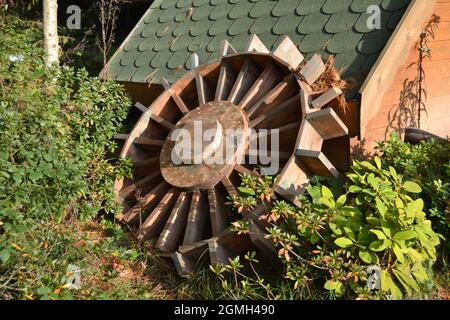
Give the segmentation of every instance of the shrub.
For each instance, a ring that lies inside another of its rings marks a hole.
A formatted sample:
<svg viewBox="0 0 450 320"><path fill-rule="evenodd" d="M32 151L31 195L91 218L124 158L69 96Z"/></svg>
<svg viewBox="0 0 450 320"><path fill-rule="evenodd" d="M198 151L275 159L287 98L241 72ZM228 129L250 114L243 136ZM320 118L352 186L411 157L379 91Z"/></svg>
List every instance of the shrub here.
<svg viewBox="0 0 450 320"><path fill-rule="evenodd" d="M391 167L384 166L377 156L375 163L354 161L351 172L347 175L349 182L345 188L347 192L337 196L326 186L318 184L308 186L306 195L300 197L300 208L295 207L283 201L275 201L270 209L270 217L274 225L268 229L268 236L278 249L278 254L285 267L284 277L291 281L293 289L298 291L302 297L313 288L323 287L334 297L361 298L382 298L391 297L397 299L419 295L430 290L432 285L431 267L436 258L436 246L440 243L439 236L432 230L430 221L426 219L423 200L417 196L422 190L417 183L405 180ZM235 281L234 290L242 293L245 288L261 288L273 296L274 289L268 290L260 275L255 278L243 275L239 261L232 260L228 266L212 268L224 282L223 272L228 269L243 279L241 285ZM370 265L378 265L381 270L381 291L371 292L366 287L367 276L366 272ZM237 232L247 232L244 222L236 222L235 227ZM259 186L254 188L254 196L258 195L256 190L262 190L263 181L259 181ZM252 192L246 191L248 197Z"/></svg>

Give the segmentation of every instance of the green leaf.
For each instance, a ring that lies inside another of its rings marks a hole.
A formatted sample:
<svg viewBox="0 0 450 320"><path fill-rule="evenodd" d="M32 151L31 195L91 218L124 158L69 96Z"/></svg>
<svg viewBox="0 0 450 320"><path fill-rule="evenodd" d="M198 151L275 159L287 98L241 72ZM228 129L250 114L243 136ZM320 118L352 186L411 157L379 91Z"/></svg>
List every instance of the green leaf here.
<svg viewBox="0 0 450 320"><path fill-rule="evenodd" d="M414 193L418 193L422 192L422 189L417 183L409 181L406 181L403 186L403 187L407 192Z"/></svg>
<svg viewBox="0 0 450 320"><path fill-rule="evenodd" d="M370 252L366 250L359 250L359 256L361 259L363 261L368 264L372 263L372 256Z"/></svg>
<svg viewBox="0 0 450 320"><path fill-rule="evenodd" d="M382 169L382 165L381 160L377 155L375 158L375 160L374 158L377 168L381 170Z"/></svg>
<svg viewBox="0 0 450 320"><path fill-rule="evenodd" d="M398 245L394 243L393 247L393 251L397 259L400 263L403 263L405 261L404 256L404 255L401 249Z"/></svg>
<svg viewBox="0 0 450 320"><path fill-rule="evenodd" d="M393 239L399 241L404 240L408 240L413 239L417 237L417 233L416 232L411 230L406 230L408 231L401 231L397 233L393 236Z"/></svg>
<svg viewBox="0 0 450 320"><path fill-rule="evenodd" d="M352 246L353 246L353 242L349 238L343 237L337 238L334 242L336 245L342 248L348 248Z"/></svg>
<svg viewBox="0 0 450 320"><path fill-rule="evenodd" d="M362 188L358 186L354 185L350 186L348 190L349 190L350 193L358 193L362 191Z"/></svg>
<svg viewBox="0 0 450 320"><path fill-rule="evenodd" d="M387 239L386 235L381 230L371 229L370 232L374 233L377 237L380 240Z"/></svg>
<svg viewBox="0 0 450 320"><path fill-rule="evenodd" d="M384 240L376 240L369 245L369 249L377 252L382 251L386 249L386 244Z"/></svg>
<svg viewBox="0 0 450 320"><path fill-rule="evenodd" d="M345 204L347 200L347 198L345 194L343 195L341 195L336 201L336 208L340 208L345 205Z"/></svg>
<svg viewBox="0 0 450 320"><path fill-rule="evenodd" d="M385 204L377 197L376 199L375 197L376 204L378 211L383 218L387 212L387 208Z"/></svg>
<svg viewBox="0 0 450 320"><path fill-rule="evenodd" d="M242 186L238 187L238 189L241 193L254 196L255 195L255 191L252 189L247 187L243 187Z"/></svg>
<svg viewBox="0 0 450 320"><path fill-rule="evenodd" d="M322 186L322 196L327 199L333 199L334 201L334 197L332 193L328 187L324 186Z"/></svg>
<svg viewBox="0 0 450 320"><path fill-rule="evenodd" d="M315 232L311 235L310 240L310 242L313 244L317 243L320 239L319 235Z"/></svg>
<svg viewBox="0 0 450 320"><path fill-rule="evenodd" d="M398 287L394 282L391 277L391 276L386 270L382 270L381 273L381 287L383 291L388 292L392 295L393 299L398 300L402 299L403 297L401 290Z"/></svg>
<svg viewBox="0 0 450 320"><path fill-rule="evenodd" d="M9 259L10 258L10 254L9 250L5 249L1 251L0 252L0 261L1 259L2 263L6 263Z"/></svg>

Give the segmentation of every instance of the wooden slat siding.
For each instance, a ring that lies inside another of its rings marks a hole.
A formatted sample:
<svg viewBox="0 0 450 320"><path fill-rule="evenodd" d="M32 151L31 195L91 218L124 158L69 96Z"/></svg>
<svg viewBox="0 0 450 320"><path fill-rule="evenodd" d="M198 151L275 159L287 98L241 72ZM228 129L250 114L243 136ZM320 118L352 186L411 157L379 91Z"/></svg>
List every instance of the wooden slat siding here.
<svg viewBox="0 0 450 320"><path fill-rule="evenodd" d="M211 222L212 235L215 236L219 235L226 228L227 224L227 219L224 210L224 201L223 197L219 191L214 188L208 190L208 194L209 210L210 214Z"/></svg>
<svg viewBox="0 0 450 320"><path fill-rule="evenodd" d="M143 222L146 218L148 213L152 211L160 201L163 197L170 187L168 183L163 181L152 189L149 193L145 195L142 199L138 200L138 203L127 211L122 219L127 223L132 224Z"/></svg>
<svg viewBox="0 0 450 320"><path fill-rule="evenodd" d="M155 172L145 177L134 182L130 185L124 188L119 192L119 196L124 199L139 188L142 187L148 183L160 179L160 172Z"/></svg>
<svg viewBox="0 0 450 320"><path fill-rule="evenodd" d="M449 86L450 80L450 0L437 1L433 13L440 17L440 22L435 29L435 38L429 38L428 46L431 50L431 58L425 58L423 61L424 77L422 85L426 92L426 98L423 94L422 96L426 111L421 113L421 121L420 125L421 129L426 130L434 134L442 136L450 135L450 106L449 108L450 94ZM390 118L394 111L398 110L405 81L414 81L417 77L417 65L419 54L418 50L416 46L419 36L414 38L414 44L409 48L407 60L404 62L396 73L392 83L380 99L380 106L377 112L371 120L367 123L366 132L366 149L371 152L376 145L376 140L383 140L389 137L390 132L393 132L398 123ZM424 26L428 21L431 14L425 18ZM405 127L410 124L404 124L401 126ZM409 101L407 105L412 104Z"/></svg>
<svg viewBox="0 0 450 320"><path fill-rule="evenodd" d="M321 108L323 107L339 96L343 93L341 89L334 87L333 87L315 99L311 103L313 108Z"/></svg>
<svg viewBox="0 0 450 320"><path fill-rule="evenodd" d="M410 48L417 40L423 28L424 23L430 18L433 11L439 14L435 9L434 11L436 0L412 0L402 19L386 45L376 63L369 74L360 90L361 96L360 136L370 141L374 138L366 136L371 133L368 130L369 124L379 111L383 97L391 86L396 76L397 72L408 58L408 52Z"/></svg>
<svg viewBox="0 0 450 320"><path fill-rule="evenodd" d="M331 108L327 108L322 110L315 112L307 114L306 118L309 122L320 135L324 140L331 139L339 137L348 135L348 130L346 126Z"/></svg>
<svg viewBox="0 0 450 320"><path fill-rule="evenodd" d="M201 240L203 239L206 222L206 217L208 210L205 197L201 192L195 191L192 196L186 228L184 236L183 245L189 245Z"/></svg>
<svg viewBox="0 0 450 320"><path fill-rule="evenodd" d="M171 188L166 194L161 201L150 214L141 226L138 231L138 239L141 241L155 239L163 229L164 225L168 218L175 203L177 199L180 191L176 188Z"/></svg>
<svg viewBox="0 0 450 320"><path fill-rule="evenodd" d="M276 84L280 79L280 75L276 68L272 63L264 69L264 70L256 80L245 96L242 99L239 103L239 105L242 109L246 109L250 105L252 105L266 95Z"/></svg>
<svg viewBox="0 0 450 320"><path fill-rule="evenodd" d="M316 54L303 66L299 73L303 76L306 82L311 85L312 84L318 79L325 70L326 68L320 55Z"/></svg>
<svg viewBox="0 0 450 320"><path fill-rule="evenodd" d="M185 229L192 195L185 192L182 192L179 196L177 201L165 226L156 244L156 248L164 252L174 252L178 244L183 237L183 233Z"/></svg>
<svg viewBox="0 0 450 320"><path fill-rule="evenodd" d="M248 108L247 114L250 119L259 109L263 109L265 113L269 112L275 108L281 103L292 95L291 92L295 92L294 80L291 76L282 81L264 96L261 100L256 102L251 108Z"/></svg>
<svg viewBox="0 0 450 320"><path fill-rule="evenodd" d="M304 163L305 163L314 175L337 178L339 174L337 170L327 158L321 151L317 151L297 149L295 155Z"/></svg>
<svg viewBox="0 0 450 320"><path fill-rule="evenodd" d="M215 95L215 101L226 100L229 95L234 84L236 80L236 75L234 71L226 62L222 62Z"/></svg>
<svg viewBox="0 0 450 320"><path fill-rule="evenodd" d="M259 73L258 69L254 63L248 58L244 63L239 73L227 100L233 103L238 104L239 102L249 89L257 78Z"/></svg>
<svg viewBox="0 0 450 320"><path fill-rule="evenodd" d="M300 64L304 59L304 57L292 41L288 36L282 35L279 40L272 52L272 54L283 60L289 64L292 69L297 69Z"/></svg>

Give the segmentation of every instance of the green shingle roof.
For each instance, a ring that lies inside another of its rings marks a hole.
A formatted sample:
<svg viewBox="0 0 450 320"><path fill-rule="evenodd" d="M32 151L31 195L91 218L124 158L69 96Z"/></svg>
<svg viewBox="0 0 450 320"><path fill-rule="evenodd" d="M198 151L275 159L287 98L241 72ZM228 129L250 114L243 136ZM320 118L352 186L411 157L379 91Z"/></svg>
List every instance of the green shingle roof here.
<svg viewBox="0 0 450 320"><path fill-rule="evenodd" d="M150 81L158 84L160 78L165 76L171 84L188 71L190 54L196 52L203 63L217 59L221 40L228 39L236 50L243 51L251 33L256 33L270 50L281 35L288 35L307 58L318 52L324 57L335 55L337 67L345 69L344 76L353 78L359 81L364 80L402 17L410 0L155 0L149 9L110 61L106 69L109 75L119 81L143 82ZM366 10L369 5L379 5L381 9L381 30L369 30L366 22L369 16Z"/></svg>

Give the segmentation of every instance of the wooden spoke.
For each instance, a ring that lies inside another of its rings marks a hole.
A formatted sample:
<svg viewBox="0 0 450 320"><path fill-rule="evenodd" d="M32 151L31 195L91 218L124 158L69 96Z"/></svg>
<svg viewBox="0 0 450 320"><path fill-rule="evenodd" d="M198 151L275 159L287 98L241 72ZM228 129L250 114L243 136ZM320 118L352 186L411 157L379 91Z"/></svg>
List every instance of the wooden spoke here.
<svg viewBox="0 0 450 320"><path fill-rule="evenodd" d="M233 184L228 177L224 177L222 180L222 184L223 184L226 190L230 197L231 196L238 196L238 192L236 188Z"/></svg>
<svg viewBox="0 0 450 320"><path fill-rule="evenodd" d="M312 85L315 81L319 79L319 78L325 70L326 68L320 56L321 55L315 54L306 64L300 71L300 73L308 84Z"/></svg>
<svg viewBox="0 0 450 320"><path fill-rule="evenodd" d="M152 113L150 118L165 128L169 130L171 130L174 126L174 124L157 115Z"/></svg>
<svg viewBox="0 0 450 320"><path fill-rule="evenodd" d="M223 62L222 62L215 95L215 100L218 101L222 100L226 100L229 95L234 84L236 80L236 76L234 71L227 63Z"/></svg>
<svg viewBox="0 0 450 320"><path fill-rule="evenodd" d="M268 65L253 84L249 90L239 103L239 105L242 109L246 109L250 105L252 105L266 95L276 84L280 79L280 75L276 67L272 64Z"/></svg>
<svg viewBox="0 0 450 320"><path fill-rule="evenodd" d="M163 228L166 222L177 199L179 192L176 188L171 188L165 195L161 201L150 214L141 226L138 231L138 239L142 241L154 239L159 235Z"/></svg>
<svg viewBox="0 0 450 320"><path fill-rule="evenodd" d="M164 143L164 140L156 139L145 137L139 137L134 140L133 143L139 145L151 147L158 148L158 149L162 147Z"/></svg>
<svg viewBox="0 0 450 320"><path fill-rule="evenodd" d="M247 149L245 153L246 156L253 157L257 157L259 160L259 157L263 154L268 157L270 158L275 157L279 158L277 159L285 160L289 159L291 157L292 153L286 152L278 152L266 150L262 150L258 149L254 150Z"/></svg>
<svg viewBox="0 0 450 320"><path fill-rule="evenodd" d="M312 106L319 109L323 107L339 96L343 93L341 89L336 87L332 87L327 91L323 94L314 100L312 102Z"/></svg>
<svg viewBox="0 0 450 320"><path fill-rule="evenodd" d="M164 89L170 93L171 97L182 114L186 114L190 112L189 111L187 107L183 101L180 97L171 87L167 80L163 76L161 79L161 84L163 85Z"/></svg>
<svg viewBox="0 0 450 320"><path fill-rule="evenodd" d="M234 84L227 100L235 104L238 104L240 100L241 100L257 78L258 76L258 69L254 63L248 58L244 63Z"/></svg>
<svg viewBox="0 0 450 320"><path fill-rule="evenodd" d="M117 140L127 140L130 135L128 134L116 134L115 136L114 134L114 139Z"/></svg>
<svg viewBox="0 0 450 320"><path fill-rule="evenodd" d="M295 95L295 83L293 77L287 77L266 94L263 98L258 101L250 108L249 107L247 112L249 119L253 116L255 112L259 110L264 109L264 113L270 112L275 107L280 104L288 98L292 97L292 95ZM272 108L267 108L270 106Z"/></svg>
<svg viewBox="0 0 450 320"><path fill-rule="evenodd" d="M155 157L153 157L138 161L134 162L133 165L135 169L142 167L153 165L156 163L159 163L159 156Z"/></svg>
<svg viewBox="0 0 450 320"><path fill-rule="evenodd" d="M266 232L260 227L259 227L257 223L250 219L249 221L248 219L249 225L249 235L252 242L252 243L266 255L272 257L277 255L277 251L274 246L271 240L265 238Z"/></svg>
<svg viewBox="0 0 450 320"><path fill-rule="evenodd" d="M225 229L218 237L213 238L209 241L209 245L210 259L212 265L221 264L229 264L229 259L246 251L250 250L253 246L248 235L243 234L239 235L229 229Z"/></svg>
<svg viewBox="0 0 450 320"><path fill-rule="evenodd" d="M256 34L252 34L247 45L246 50L247 51L249 52L254 51L262 53L268 53L270 52L260 39Z"/></svg>
<svg viewBox="0 0 450 320"><path fill-rule="evenodd" d="M288 36L282 35L278 42L275 46L272 52L273 55L285 61L294 70L296 70L304 59L304 57L298 49L297 47Z"/></svg>
<svg viewBox="0 0 450 320"><path fill-rule="evenodd" d="M205 226L206 226L206 217L208 208L207 207L206 200L204 196L201 192L197 191L193 193L191 202L184 236L183 245L189 245L199 241L203 238Z"/></svg>
<svg viewBox="0 0 450 320"><path fill-rule="evenodd" d="M310 174L308 170L294 154L289 160L276 180L274 186L274 191L290 201L297 205L299 204L297 197L304 193L309 183L309 178Z"/></svg>
<svg viewBox="0 0 450 320"><path fill-rule="evenodd" d="M236 164L234 168L235 171L242 175L246 174L249 175L254 175L259 176L252 171L248 169L242 165L240 164Z"/></svg>
<svg viewBox="0 0 450 320"><path fill-rule="evenodd" d="M156 248L164 252L174 252L178 244L182 238L184 232L189 211L189 207L191 200L191 194L185 193L187 192L182 192L179 196L177 201L165 226L156 244Z"/></svg>
<svg viewBox="0 0 450 320"><path fill-rule="evenodd" d="M215 236L219 235L226 227L227 221L226 216L224 210L224 202L223 195L215 189L208 189L208 194L209 208L211 221L212 235Z"/></svg>
<svg viewBox="0 0 450 320"><path fill-rule="evenodd" d="M275 130L277 130L279 134L282 134L289 131L294 130L298 130L300 126L301 122L299 121L295 122L279 127L257 132L253 134L249 137L249 141L257 140L264 137L270 136L274 131Z"/></svg>
<svg viewBox="0 0 450 320"><path fill-rule="evenodd" d="M202 75L198 73L197 73L195 78L199 105L202 105L208 102L210 94L209 93L206 81Z"/></svg>
<svg viewBox="0 0 450 320"><path fill-rule="evenodd" d="M143 198L139 199L137 204L135 205L125 213L123 219L126 223L133 224L142 223L142 221L146 219L148 213L152 211L160 201L169 188L170 186L164 181L162 181L147 194Z"/></svg>
<svg viewBox="0 0 450 320"><path fill-rule="evenodd" d="M300 105L299 96L295 96L281 104L275 109L270 112L262 114L254 119L250 121L250 127L254 128L260 124L264 121L268 121L273 120L272 123L286 122L286 120L292 119L292 112L289 112L292 110L292 106L298 105L300 111Z"/></svg>
<svg viewBox="0 0 450 320"><path fill-rule="evenodd" d="M160 172L155 172L143 178L122 189L119 193L119 197L123 199L127 198L128 196L139 188L140 188L153 181L161 179L160 178Z"/></svg>

